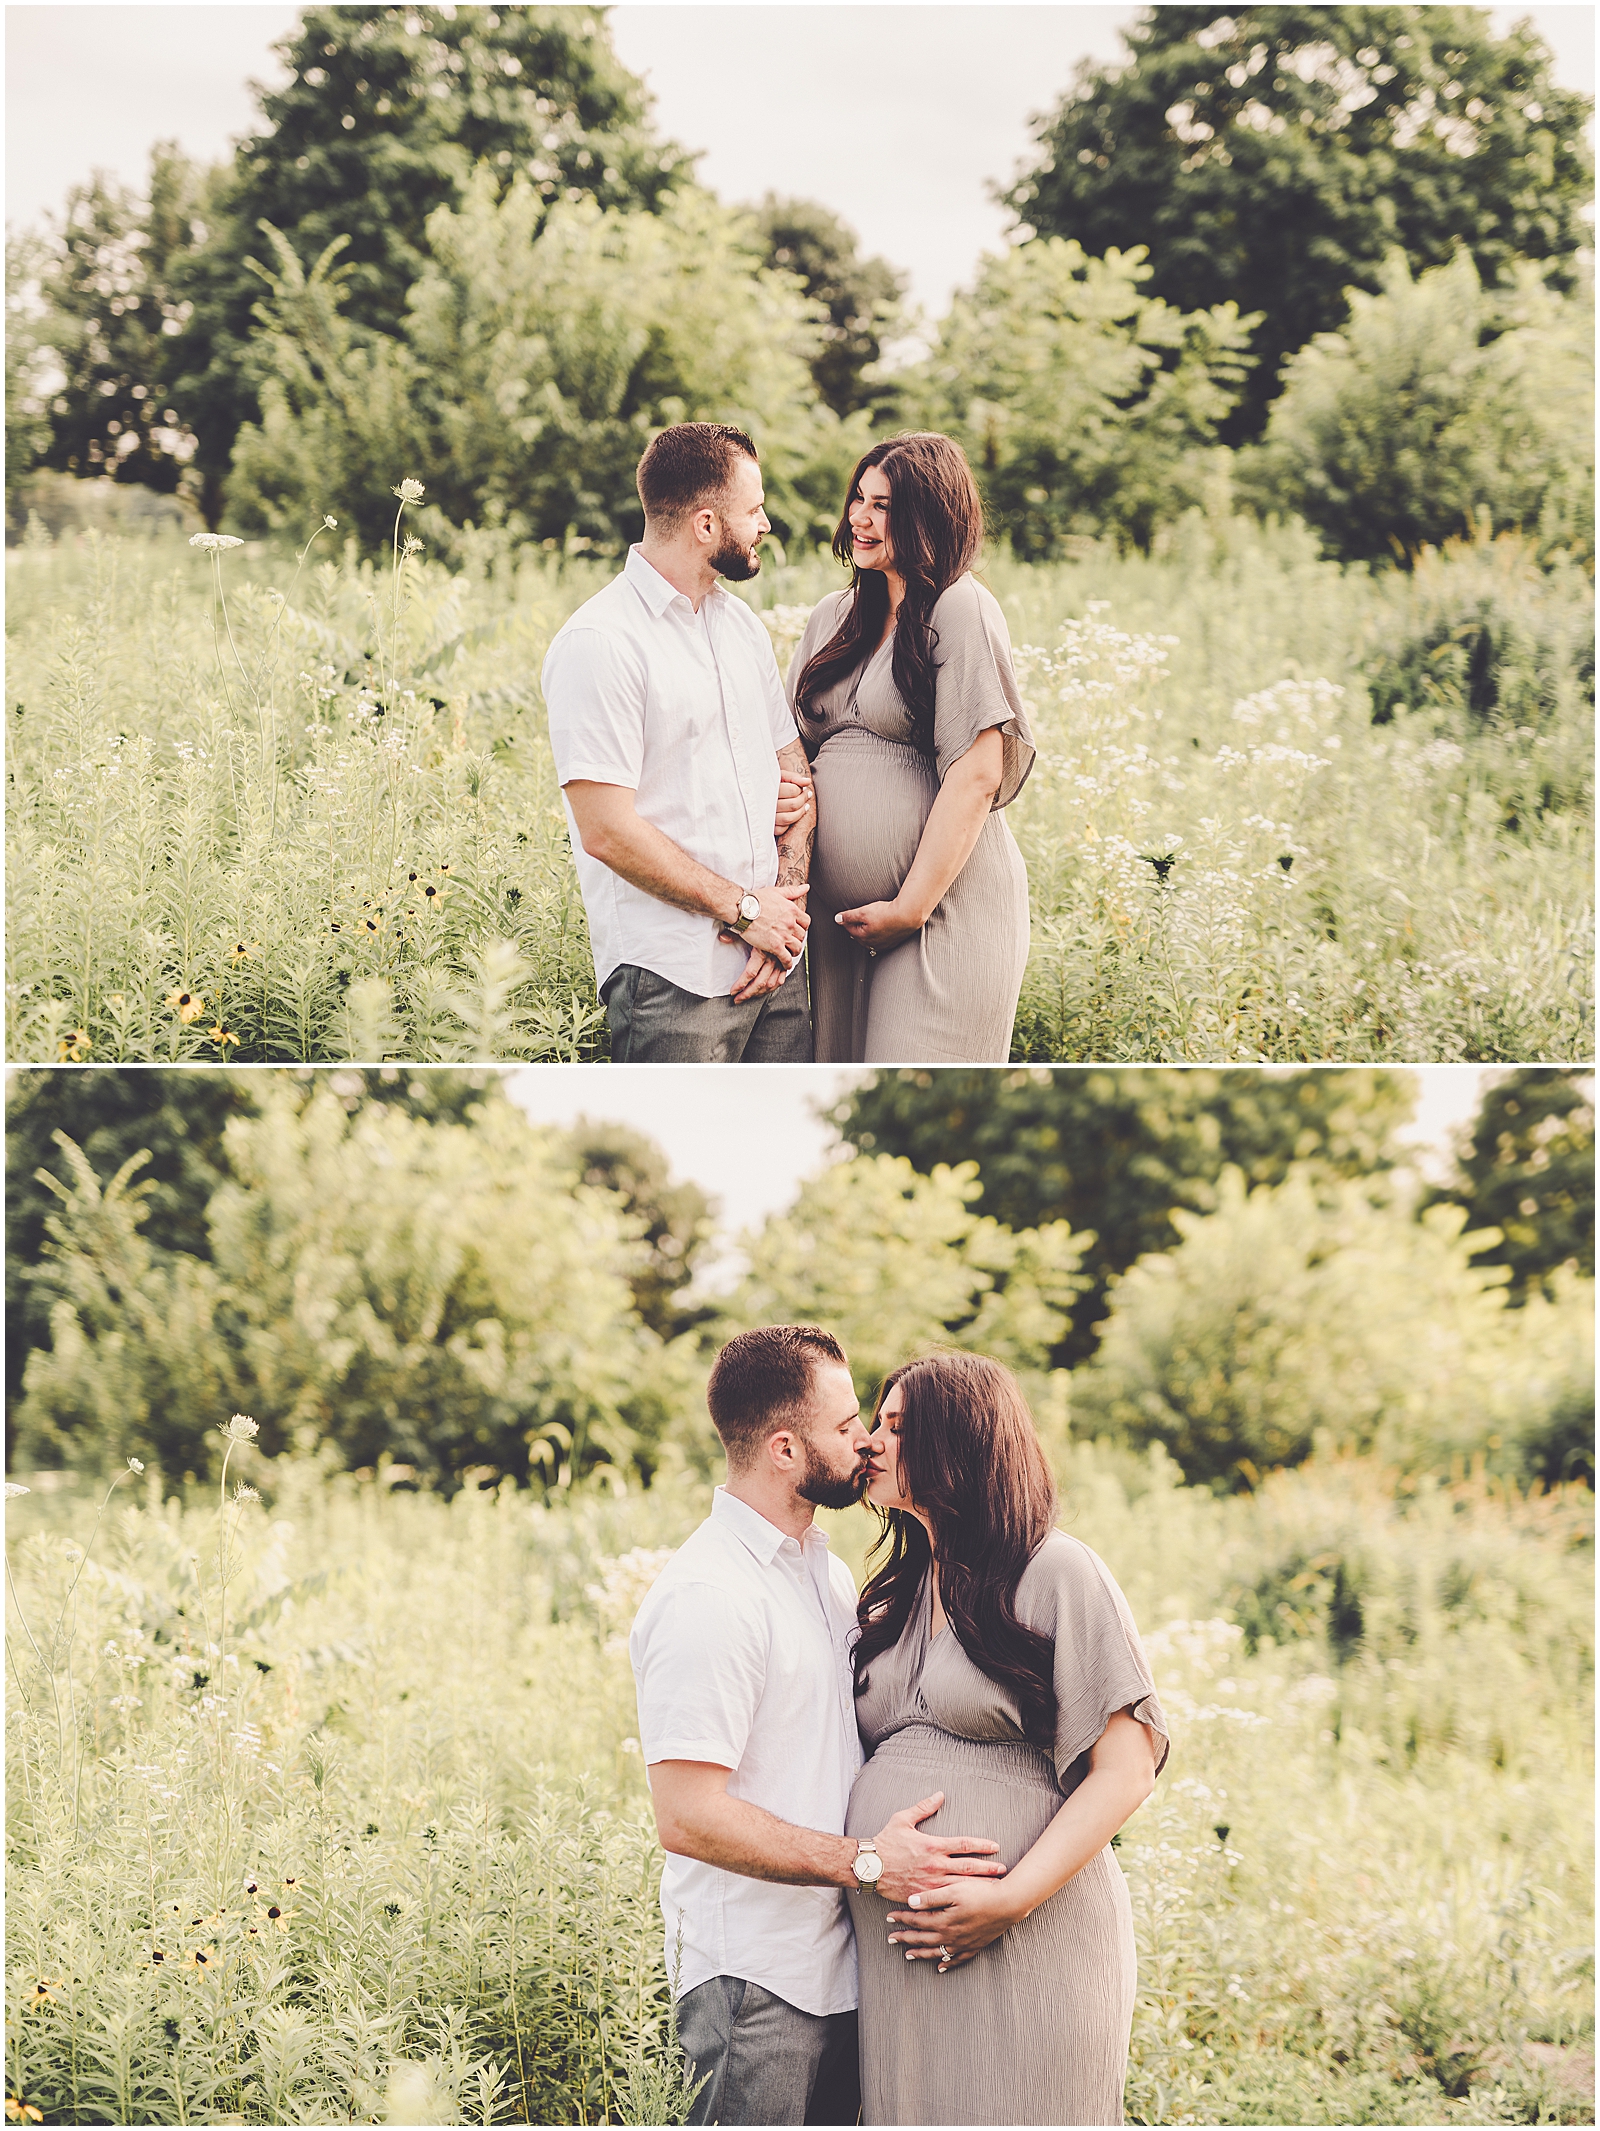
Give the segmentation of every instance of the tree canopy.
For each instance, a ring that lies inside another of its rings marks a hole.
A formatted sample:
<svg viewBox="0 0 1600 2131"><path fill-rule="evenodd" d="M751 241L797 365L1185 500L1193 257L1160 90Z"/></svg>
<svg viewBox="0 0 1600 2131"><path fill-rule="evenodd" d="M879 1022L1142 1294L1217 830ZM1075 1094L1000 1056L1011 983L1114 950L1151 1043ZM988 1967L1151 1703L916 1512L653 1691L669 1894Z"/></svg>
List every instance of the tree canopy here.
<svg viewBox="0 0 1600 2131"><path fill-rule="evenodd" d="M1385 256L1398 247L1415 271L1442 264L1464 245L1485 285L1494 285L1518 258L1565 263L1587 237L1581 215L1591 189L1592 159L1583 134L1592 101L1555 83L1550 55L1529 20L1495 36L1487 8L1456 6L1176 6L1147 8L1126 35L1127 58L1110 66L1083 62L1070 91L1036 123L1037 157L1004 196L1029 231L1076 240L1092 256L1144 244L1152 262L1151 291L1187 312L1230 301L1261 318L1251 341L1258 364L1226 437L1232 443L1260 432L1285 356L1342 323L1348 287L1377 290Z"/></svg>
<svg viewBox="0 0 1600 2131"><path fill-rule="evenodd" d="M1595 1265L1595 1126L1591 1073L1581 1068L1520 1067L1490 1081L1458 1150L1455 1178L1436 1193L1438 1200L1463 1206L1472 1229L1498 1227L1502 1241L1481 1254L1483 1263L1509 1267L1513 1302L1552 1288L1554 1277L1563 1266L1592 1278Z"/></svg>
<svg viewBox="0 0 1600 2131"><path fill-rule="evenodd" d="M894 399L894 387L864 375L881 357L884 342L899 324L909 278L881 257L861 258L856 233L839 217L818 202L769 194L751 212L765 247L765 264L798 277L807 298L821 306L820 344L809 365L820 398L839 416L881 407Z"/></svg>
<svg viewBox="0 0 1600 2131"><path fill-rule="evenodd" d="M1211 1211L1224 1167L1235 1166L1249 1185L1276 1184L1300 1161L1330 1177L1355 1178L1388 1168L1400 1157L1394 1134L1410 1113L1414 1091L1405 1075L1377 1069L1268 1075L1247 1071L1046 1068L998 1073L953 1068L936 1074L905 1068L882 1072L849 1093L831 1114L845 1142L864 1153L901 1155L925 1175L940 1164L978 1164L975 1209L1014 1230L1032 1230L1058 1220L1093 1235L1080 1256L1087 1284L1072 1306L1070 1331L1057 1345L1056 1360L1075 1364L1094 1350L1110 1281L1145 1254L1169 1249L1177 1239L1173 1210Z"/></svg>
<svg viewBox="0 0 1600 2131"><path fill-rule="evenodd" d="M361 332L396 334L427 255L426 224L437 207L459 205L474 171L487 170L501 191L520 175L543 206L592 198L603 207L658 207L673 188L693 185L690 159L652 134L645 90L616 57L596 6L453 7L310 6L275 50L292 75L285 88L259 92L260 120L220 180L198 244L182 261L179 293L192 308L177 351L176 400L201 439L198 460L216 500L237 430L257 412L261 366L252 354L253 310L263 287L249 260L272 262L260 224L280 230L308 263L338 238L347 238L345 299L353 326Z"/></svg>

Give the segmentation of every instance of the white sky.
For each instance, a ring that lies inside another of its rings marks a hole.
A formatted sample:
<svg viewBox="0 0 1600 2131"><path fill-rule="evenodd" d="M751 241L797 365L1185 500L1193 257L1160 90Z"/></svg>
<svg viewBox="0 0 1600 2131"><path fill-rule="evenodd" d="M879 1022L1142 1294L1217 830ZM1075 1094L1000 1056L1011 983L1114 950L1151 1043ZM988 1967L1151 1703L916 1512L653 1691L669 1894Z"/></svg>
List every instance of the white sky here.
<svg viewBox="0 0 1600 2131"><path fill-rule="evenodd" d="M631 0L610 14L617 52L655 91L658 130L691 150L704 150L700 176L728 203L753 201L766 190L822 200L856 228L866 249L911 272L914 299L937 317L954 288L970 280L980 252L1001 244L1007 216L987 198L987 181L1008 182L1030 150L1029 115L1053 105L1081 56L1111 59L1133 7L1040 4L758 5L742 0L712 6ZM201 0L185 5L51 3L6 7L6 221L23 226L61 205L68 187L99 166L131 185L143 183L152 142L173 137L195 158L220 158L253 119L247 79L279 79L269 46L297 20L296 7ZM1594 9L1586 4L1491 8L1497 29L1530 14L1555 53L1559 80L1594 92Z"/></svg>
<svg viewBox="0 0 1600 2131"><path fill-rule="evenodd" d="M832 1128L818 1120L815 1107L838 1099L866 1069L819 1066L768 1067L559 1065L514 1069L507 1090L536 1121L566 1126L581 1115L630 1125L654 1138L667 1152L675 1178L693 1180L722 1204L722 1234L727 1241L792 1203L802 1181L822 1168L837 1142ZM1419 1090L1414 1122L1402 1136L1417 1147L1417 1166L1435 1179L1447 1172L1449 1137L1475 1112L1481 1087L1494 1070L1466 1065L1410 1068Z"/></svg>

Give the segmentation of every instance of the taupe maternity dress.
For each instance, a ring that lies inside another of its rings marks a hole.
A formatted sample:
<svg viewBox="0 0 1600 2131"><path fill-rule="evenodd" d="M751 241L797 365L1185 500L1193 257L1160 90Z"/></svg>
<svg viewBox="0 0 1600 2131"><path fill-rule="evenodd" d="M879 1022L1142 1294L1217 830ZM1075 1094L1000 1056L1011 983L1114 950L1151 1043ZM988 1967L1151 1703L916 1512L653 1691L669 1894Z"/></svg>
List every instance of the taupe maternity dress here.
<svg viewBox="0 0 1600 2131"><path fill-rule="evenodd" d="M911 745L912 718L892 678L893 637L816 700L817 718L795 715L816 778L817 824L811 871L809 953L816 1059L829 1062L1005 1063L1030 942L1028 891L1024 863L1001 813L1024 785L1035 753L1013 671L1006 622L994 596L967 574L936 602L934 757ZM982 731L998 726L1004 741L1003 781L971 856L919 934L874 955L834 923L836 912L896 896L910 868L940 783ZM808 660L833 636L851 592L824 598L814 610L789 670L790 701Z"/></svg>
<svg viewBox="0 0 1600 2131"><path fill-rule="evenodd" d="M859 1954L863 2121L871 2125L1119 2125L1135 1990L1135 1950L1130 1898L1109 1845L1030 1916L968 1962L946 1972L887 1943L890 1905L870 1890L849 1895ZM1167 1756L1166 1725L1131 1612L1104 1564L1082 1542L1054 1531L1035 1554L1018 1585L1018 1618L1054 1641L1059 1718L1053 1755L1024 1743L1015 1702L966 1658L949 1626L930 1642L931 1581L925 1582L900 1643L872 1660L856 1712L868 1758L853 1787L846 1832L869 1837L896 1811L939 1789L947 1798L924 1831L990 1837L1008 1864L1020 1860L1088 1772L1088 1753L1113 1714L1126 1708L1154 1731L1158 1768Z"/></svg>

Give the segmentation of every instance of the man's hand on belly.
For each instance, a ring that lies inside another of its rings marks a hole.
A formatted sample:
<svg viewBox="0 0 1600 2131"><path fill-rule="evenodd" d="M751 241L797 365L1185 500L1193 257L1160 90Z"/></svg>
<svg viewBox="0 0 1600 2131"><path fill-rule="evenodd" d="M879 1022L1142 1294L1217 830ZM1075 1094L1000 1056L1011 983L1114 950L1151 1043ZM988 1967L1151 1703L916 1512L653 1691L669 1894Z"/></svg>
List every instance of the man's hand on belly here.
<svg viewBox="0 0 1600 2131"><path fill-rule="evenodd" d="M945 1795L940 1791L894 1814L874 1841L885 1868L875 1886L886 1900L897 1903L946 1884L954 1877L1002 1878L1008 1869L998 1856L998 1844L975 1836L934 1836L921 1834L918 1824L939 1810Z"/></svg>

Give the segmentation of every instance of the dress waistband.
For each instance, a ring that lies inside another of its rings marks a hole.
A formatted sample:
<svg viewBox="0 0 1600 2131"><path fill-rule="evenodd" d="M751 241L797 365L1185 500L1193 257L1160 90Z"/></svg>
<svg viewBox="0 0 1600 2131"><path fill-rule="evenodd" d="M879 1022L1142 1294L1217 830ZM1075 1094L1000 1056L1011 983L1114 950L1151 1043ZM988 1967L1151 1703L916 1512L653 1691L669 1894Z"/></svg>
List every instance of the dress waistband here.
<svg viewBox="0 0 1600 2131"><path fill-rule="evenodd" d="M937 768L933 758L910 742L889 738L866 726L848 723L827 734L818 745L813 761L823 752L842 743L886 750L908 758L926 769L930 775L937 776Z"/></svg>
<svg viewBox="0 0 1600 2131"><path fill-rule="evenodd" d="M1022 1742L971 1739L952 1733L933 1723L911 1722L884 1736L873 1749L871 1760L890 1759L946 1770L961 1768L1003 1782L1021 1783L1060 1792L1060 1785L1052 1758L1040 1749Z"/></svg>

